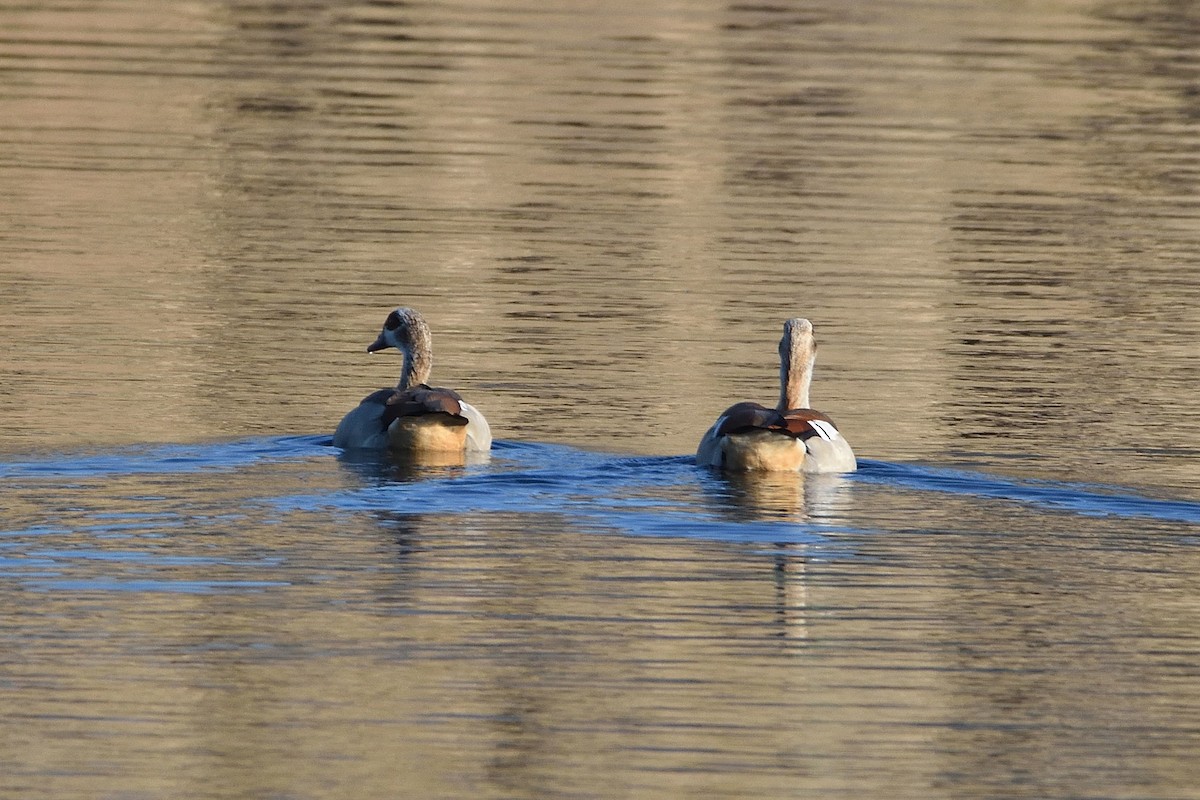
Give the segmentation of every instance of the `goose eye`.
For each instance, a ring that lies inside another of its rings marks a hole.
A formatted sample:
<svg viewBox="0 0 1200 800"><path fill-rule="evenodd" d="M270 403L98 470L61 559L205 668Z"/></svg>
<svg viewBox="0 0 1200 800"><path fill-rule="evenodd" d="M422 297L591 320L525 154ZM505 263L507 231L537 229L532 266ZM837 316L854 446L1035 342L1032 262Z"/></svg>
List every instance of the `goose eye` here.
<svg viewBox="0 0 1200 800"><path fill-rule="evenodd" d="M384 327L388 330L393 331L401 327L401 321L399 316L396 312L392 312L386 319Z"/></svg>

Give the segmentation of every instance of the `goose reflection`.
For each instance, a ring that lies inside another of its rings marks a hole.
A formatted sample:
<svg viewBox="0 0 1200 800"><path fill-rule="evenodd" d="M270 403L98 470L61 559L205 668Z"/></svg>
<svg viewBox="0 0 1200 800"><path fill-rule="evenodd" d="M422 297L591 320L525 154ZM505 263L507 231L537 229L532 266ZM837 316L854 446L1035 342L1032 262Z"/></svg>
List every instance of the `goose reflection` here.
<svg viewBox="0 0 1200 800"><path fill-rule="evenodd" d="M794 644L802 644L808 637L809 582L807 574L809 545L799 544L777 544L778 551L775 555L773 569L776 631L775 637Z"/></svg>
<svg viewBox="0 0 1200 800"><path fill-rule="evenodd" d="M356 450L344 450L337 455L338 462L348 471L360 479L375 483L400 482L411 482L460 477L469 466L488 463L489 453L473 452L427 452L416 456L388 451Z"/></svg>
<svg viewBox="0 0 1200 800"><path fill-rule="evenodd" d="M809 565L819 548L813 544L822 526L846 525L853 500L853 481L844 474L815 474L776 472L725 472L710 474L711 480L704 483L709 492L709 505L716 513L741 523L752 522L797 523L794 536L787 536L789 525L780 525L780 537L773 541L772 598L774 609L774 634L786 650L794 650L804 645L808 639Z"/></svg>
<svg viewBox="0 0 1200 800"><path fill-rule="evenodd" d="M814 474L779 472L722 472L713 474L706 484L710 490L710 503L718 513L738 521L782 521L807 522L829 525L845 524L852 499L852 480L843 474Z"/></svg>

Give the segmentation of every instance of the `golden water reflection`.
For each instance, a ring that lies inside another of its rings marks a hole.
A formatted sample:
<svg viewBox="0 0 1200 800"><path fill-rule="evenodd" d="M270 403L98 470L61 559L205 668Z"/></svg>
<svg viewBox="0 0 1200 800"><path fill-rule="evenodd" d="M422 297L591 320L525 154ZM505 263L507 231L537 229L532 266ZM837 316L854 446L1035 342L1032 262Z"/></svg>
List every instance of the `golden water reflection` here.
<svg viewBox="0 0 1200 800"><path fill-rule="evenodd" d="M1018 458L1014 471L1086 479L1119 471L1140 483L1195 490L1195 478L1181 466L1200 441L1189 407L1197 329L1195 183L1187 166L1196 140L1191 84L1158 53L1187 53L1197 28L1173 6L1134 16L1055 2L1019 16L989 6L797 9L753 6L567 8L535 12L500 6L423 7L377 4L299 8L202 4L183 9L101 5L78 15L54 8L4 12L15 39L3 65L19 79L3 98L11 147L5 159L3 298L9 345L0 361L11 410L0 425L8 448L327 431L364 392L395 380L385 365L357 357L357 345L382 310L403 301L421 307L435 327L438 382L471 392L504 438L571 443L644 453L689 453L708 419L732 401L773 396L773 340L779 320L802 313L816 320L822 346L814 401L834 415L868 458ZM46 402L65 393L90 409L61 425Z"/></svg>

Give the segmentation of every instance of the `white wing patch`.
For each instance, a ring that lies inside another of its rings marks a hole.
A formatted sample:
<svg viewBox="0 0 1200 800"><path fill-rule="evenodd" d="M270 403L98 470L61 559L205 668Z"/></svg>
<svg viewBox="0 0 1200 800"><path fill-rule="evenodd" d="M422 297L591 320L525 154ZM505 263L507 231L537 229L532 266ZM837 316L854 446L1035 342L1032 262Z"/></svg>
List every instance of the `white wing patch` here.
<svg viewBox="0 0 1200 800"><path fill-rule="evenodd" d="M835 426L824 420L812 419L807 422L819 437L827 441L835 441L840 435Z"/></svg>

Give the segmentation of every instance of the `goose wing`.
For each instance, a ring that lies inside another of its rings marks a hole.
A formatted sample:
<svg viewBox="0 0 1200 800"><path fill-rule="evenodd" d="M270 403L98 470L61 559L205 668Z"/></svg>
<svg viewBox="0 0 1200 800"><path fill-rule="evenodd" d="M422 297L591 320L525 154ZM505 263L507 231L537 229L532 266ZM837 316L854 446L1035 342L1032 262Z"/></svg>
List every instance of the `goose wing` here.
<svg viewBox="0 0 1200 800"><path fill-rule="evenodd" d="M714 432L717 437L758 430L772 431L804 441L814 436L827 440L836 435L837 429L832 419L823 413L812 409L794 409L783 412L751 402L742 402L732 406L723 413Z"/></svg>
<svg viewBox="0 0 1200 800"><path fill-rule="evenodd" d="M451 418L448 423L466 425L469 421L463 412L461 397L451 389L432 387L423 384L404 390L392 390L383 401L385 406L382 421L385 430L398 418L434 414L444 414Z"/></svg>
<svg viewBox="0 0 1200 800"><path fill-rule="evenodd" d="M757 403L751 402L741 402L730 407L721 415L712 432L715 437L719 437L756 430L779 430L782 423L782 417L776 410L767 408Z"/></svg>
<svg viewBox="0 0 1200 800"><path fill-rule="evenodd" d="M840 437L837 427L829 416L813 409L793 409L781 413L782 423L784 428L788 434L803 441L816 437L829 441Z"/></svg>

